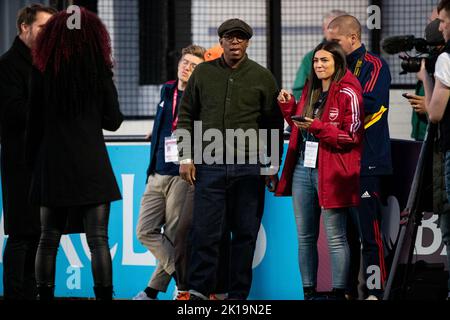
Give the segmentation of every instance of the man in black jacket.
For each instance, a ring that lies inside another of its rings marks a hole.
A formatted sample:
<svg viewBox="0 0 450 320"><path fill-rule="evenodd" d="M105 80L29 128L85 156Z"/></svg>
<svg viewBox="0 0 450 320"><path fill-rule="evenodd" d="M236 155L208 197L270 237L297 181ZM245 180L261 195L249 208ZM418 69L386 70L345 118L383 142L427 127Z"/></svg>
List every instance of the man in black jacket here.
<svg viewBox="0 0 450 320"><path fill-rule="evenodd" d="M19 33L9 51L0 58L0 120L1 142L1 167L4 221L5 234L9 235L5 249L3 259L4 268L3 272L4 298L10 300L35 300L37 294L34 268L35 256L40 236L39 207L29 206L28 193L31 180L31 172L26 168L24 150L29 84L32 62L31 50L38 34L48 20L57 11L52 8L34 4L21 9L18 14L17 25Z"/></svg>

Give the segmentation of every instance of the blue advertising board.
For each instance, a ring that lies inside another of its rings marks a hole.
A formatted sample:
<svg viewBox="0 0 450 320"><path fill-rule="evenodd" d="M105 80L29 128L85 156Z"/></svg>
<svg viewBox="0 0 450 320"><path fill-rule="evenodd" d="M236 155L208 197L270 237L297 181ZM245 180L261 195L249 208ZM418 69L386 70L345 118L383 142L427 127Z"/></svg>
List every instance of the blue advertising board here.
<svg viewBox="0 0 450 320"><path fill-rule="evenodd" d="M113 263L113 278L115 298L122 299L130 299L146 287L157 262L155 258L138 240L135 233L138 217L141 197L145 187L146 171L149 159L150 147L149 143L125 143L121 144L108 144L108 150L114 172L123 196L123 200L112 203L109 227L109 241ZM253 263L253 281L249 299L256 300L291 300L304 299L298 262L298 249L296 228L291 197L274 197L272 193L266 192L265 207ZM382 230L385 247L385 255L392 251L398 232L401 211L405 207L421 144L412 141L392 140L394 175L390 177L387 204L383 209L383 221ZM73 234L62 237L56 265L56 288L55 295L59 297L93 297L93 284L90 263L89 249L84 234ZM440 232L437 227L436 214L424 218L422 226L418 230L416 257L430 261L440 261L445 263L445 250ZM331 289L330 261L325 233L322 224L318 245L319 259L318 282L318 291L326 291ZM3 252L7 238L3 233L3 209L0 216L0 297L3 293ZM159 295L160 299L169 300L173 298L174 282L172 281L167 292Z"/></svg>

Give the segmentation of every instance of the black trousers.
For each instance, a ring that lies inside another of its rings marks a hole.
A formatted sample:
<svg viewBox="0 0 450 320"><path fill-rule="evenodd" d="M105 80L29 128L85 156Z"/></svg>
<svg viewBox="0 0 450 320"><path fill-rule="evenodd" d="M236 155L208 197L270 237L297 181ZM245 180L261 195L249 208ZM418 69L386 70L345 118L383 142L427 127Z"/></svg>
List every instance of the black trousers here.
<svg viewBox="0 0 450 320"><path fill-rule="evenodd" d="M384 249L381 228L381 212L382 206L381 181L381 177L375 176L361 176L361 201L359 207L352 210L351 219L347 219L349 224L347 233L351 255L351 265L349 279L349 290L352 294L356 294L360 269L360 260L362 256L363 278L365 282L374 270L370 268L376 267L379 271L379 279L380 286L371 288L364 287L365 294L381 296L387 278L387 271L384 256Z"/></svg>
<svg viewBox="0 0 450 320"><path fill-rule="evenodd" d="M37 295L35 273L35 259L39 241L39 236L21 236L9 235L5 248L3 259L3 274L4 296L4 300L36 300Z"/></svg>
<svg viewBox="0 0 450 320"><path fill-rule="evenodd" d="M108 226L110 210L110 203L105 204L88 206L81 206L76 208L83 217L83 224L91 254L91 264L95 287L112 287L112 264L108 241ZM53 208L41 207L41 235L36 260L36 271L37 285L43 287L53 287L55 284L55 272L56 256L61 236L65 228L67 217L67 208Z"/></svg>

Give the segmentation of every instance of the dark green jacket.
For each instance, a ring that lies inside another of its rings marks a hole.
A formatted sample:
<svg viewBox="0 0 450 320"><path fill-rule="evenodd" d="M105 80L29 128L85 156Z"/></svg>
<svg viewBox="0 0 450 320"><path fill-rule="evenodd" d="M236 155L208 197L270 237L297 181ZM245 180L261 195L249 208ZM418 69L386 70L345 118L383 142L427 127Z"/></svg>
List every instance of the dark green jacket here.
<svg viewBox="0 0 450 320"><path fill-rule="evenodd" d="M413 111L412 114L411 121L412 127L411 138L413 138L417 141L423 141L424 139L428 124L427 115L417 114L417 113ZM421 82L418 82L416 89L415 94L419 96L424 96L424 90L423 86Z"/></svg>
<svg viewBox="0 0 450 320"><path fill-rule="evenodd" d="M293 94L296 100L296 101L300 101L301 95L306 82L307 81L311 71L312 66L312 62L314 54L314 50L312 50L305 54L305 55L302 60L301 64L298 69L296 75L293 86Z"/></svg>
<svg viewBox="0 0 450 320"><path fill-rule="evenodd" d="M280 151L282 151L282 131L284 127L284 120L277 104L278 87L271 72L257 63L245 57L237 69L231 69L222 58L199 64L190 78L181 103L179 113L178 129L188 130L194 140L198 142L207 129L218 129L223 135L224 141L226 129L241 129L245 131L249 129L279 129L280 143ZM194 137L194 121L202 121L202 136L198 134ZM181 159L189 158L196 160L192 154L182 154ZM202 150L212 142L203 142ZM248 144L245 149L248 150Z"/></svg>

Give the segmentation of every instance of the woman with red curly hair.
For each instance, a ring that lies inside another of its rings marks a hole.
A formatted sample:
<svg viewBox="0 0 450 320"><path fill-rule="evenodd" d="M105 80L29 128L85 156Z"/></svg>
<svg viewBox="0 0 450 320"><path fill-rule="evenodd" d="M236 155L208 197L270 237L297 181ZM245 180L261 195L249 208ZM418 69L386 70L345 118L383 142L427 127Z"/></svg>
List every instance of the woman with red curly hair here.
<svg viewBox="0 0 450 320"><path fill-rule="evenodd" d="M61 234L73 231L72 217L82 221L82 228L75 232L85 231L91 255L95 297L100 300L111 300L113 292L112 279L112 265L108 241L108 225L111 202L122 198L111 166L104 141L102 129L113 131L117 130L121 124L123 117L120 111L117 93L113 80L110 38L104 25L96 15L81 7L81 29L72 29L67 26L67 22L71 15L64 11L55 14L48 22L38 37L33 56L35 68L32 74L29 121L27 126L27 160L33 171L33 180L30 192L31 201L40 206L41 222L41 236L36 259L36 276L40 300L51 300L54 296L56 256Z"/></svg>

